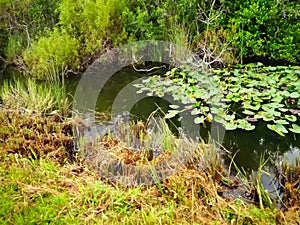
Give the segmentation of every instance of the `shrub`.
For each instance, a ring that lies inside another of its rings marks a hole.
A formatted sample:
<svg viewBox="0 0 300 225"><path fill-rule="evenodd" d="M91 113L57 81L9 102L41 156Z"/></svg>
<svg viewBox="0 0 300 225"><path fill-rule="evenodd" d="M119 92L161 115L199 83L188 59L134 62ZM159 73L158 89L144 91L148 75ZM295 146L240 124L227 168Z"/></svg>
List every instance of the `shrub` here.
<svg viewBox="0 0 300 225"><path fill-rule="evenodd" d="M299 10L300 5L298 2L289 0L284 2L273 0L266 0L249 1L233 1L223 1L223 5L226 11L220 19L220 23L232 33L228 38L236 49L241 60L247 57L264 57L277 60L282 60L299 63L300 43L300 26L299 22L300 17Z"/></svg>
<svg viewBox="0 0 300 225"><path fill-rule="evenodd" d="M49 33L49 37L41 37L36 41L32 43L32 48L26 49L23 55L24 61L28 68L30 73L34 76L40 78L46 78L47 75L49 75L54 67L63 69L65 65L71 68L79 68L78 53L79 45L77 40L69 35L65 32L54 28L54 31Z"/></svg>
<svg viewBox="0 0 300 225"><path fill-rule="evenodd" d="M16 58L21 55L22 51L30 44L32 39L43 35L45 30L52 29L58 20L56 11L58 0L24 0L20 1L14 0L0 0L0 44L0 56L5 59L9 63L17 63Z"/></svg>

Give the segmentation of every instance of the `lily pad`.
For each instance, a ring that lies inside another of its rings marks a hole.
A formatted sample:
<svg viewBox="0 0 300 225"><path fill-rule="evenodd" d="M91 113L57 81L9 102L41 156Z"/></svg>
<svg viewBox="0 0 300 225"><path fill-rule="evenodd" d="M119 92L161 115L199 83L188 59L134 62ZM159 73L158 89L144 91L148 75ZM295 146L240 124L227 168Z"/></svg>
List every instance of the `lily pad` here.
<svg viewBox="0 0 300 225"><path fill-rule="evenodd" d="M278 111L285 112L289 111L289 109L285 108L277 108L280 110Z"/></svg>
<svg viewBox="0 0 300 225"><path fill-rule="evenodd" d="M199 124L204 123L205 119L204 116L200 116L202 117L198 117L194 119L194 123L196 124Z"/></svg>
<svg viewBox="0 0 300 225"><path fill-rule="evenodd" d="M285 125L289 124L289 122L285 120L276 120L274 121L276 124L280 124Z"/></svg>
<svg viewBox="0 0 300 225"><path fill-rule="evenodd" d="M245 109L243 112L244 114L249 115L254 115L255 113L249 110Z"/></svg>
<svg viewBox="0 0 300 225"><path fill-rule="evenodd" d="M297 121L297 117L293 115L285 115L285 118L290 121L293 122Z"/></svg>
<svg viewBox="0 0 300 225"><path fill-rule="evenodd" d="M165 115L165 119L169 119L174 117L180 112L177 110L168 110L167 114Z"/></svg>
<svg viewBox="0 0 300 225"><path fill-rule="evenodd" d="M198 108L195 108L191 111L191 115L197 115L202 113L202 110Z"/></svg>
<svg viewBox="0 0 300 225"><path fill-rule="evenodd" d="M175 109L177 109L181 106L175 105L169 105L170 108Z"/></svg>
<svg viewBox="0 0 300 225"><path fill-rule="evenodd" d="M233 130L237 129L237 124L236 124L232 122L225 122L224 125L226 130Z"/></svg>
<svg viewBox="0 0 300 225"><path fill-rule="evenodd" d="M299 126L296 124L292 124L292 128L289 128L289 130L295 133L300 134L300 126Z"/></svg>
<svg viewBox="0 0 300 225"><path fill-rule="evenodd" d="M275 124L270 125L272 124L267 124L267 126L270 130L274 131L280 135L283 136L285 136L285 133L288 133L287 129L282 125L281 124L277 124L273 125Z"/></svg>
<svg viewBox="0 0 300 225"><path fill-rule="evenodd" d="M247 120L243 119L239 119L238 121L237 119L238 124L238 128L243 129L248 131L256 129L255 128L255 126L250 124Z"/></svg>
<svg viewBox="0 0 300 225"><path fill-rule="evenodd" d="M300 94L297 92L292 92L290 95L291 98L299 98L300 96Z"/></svg>

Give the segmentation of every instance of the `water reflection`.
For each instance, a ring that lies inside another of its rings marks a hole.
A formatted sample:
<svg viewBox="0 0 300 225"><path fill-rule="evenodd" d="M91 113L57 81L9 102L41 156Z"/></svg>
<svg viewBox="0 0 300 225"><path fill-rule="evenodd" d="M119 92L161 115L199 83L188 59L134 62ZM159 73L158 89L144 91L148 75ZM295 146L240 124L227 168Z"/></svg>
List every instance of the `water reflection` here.
<svg viewBox="0 0 300 225"><path fill-rule="evenodd" d="M282 137L275 133L271 131L266 127L266 123L262 122L257 122L255 131L234 130L236 131L227 131L223 143L224 147L232 152L233 155L235 155L235 162L238 166L250 171L251 170L257 170L261 157L269 160L268 165L270 166L274 166L274 164L278 163L278 157L283 155L284 153L289 152L300 153L300 135L296 135L290 134L285 137Z"/></svg>

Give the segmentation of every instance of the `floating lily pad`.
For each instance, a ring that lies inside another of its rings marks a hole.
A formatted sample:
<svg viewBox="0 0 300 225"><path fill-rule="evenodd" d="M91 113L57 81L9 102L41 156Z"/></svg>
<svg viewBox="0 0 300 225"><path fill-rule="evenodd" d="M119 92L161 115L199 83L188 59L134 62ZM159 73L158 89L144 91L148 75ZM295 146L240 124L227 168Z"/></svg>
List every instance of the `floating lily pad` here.
<svg viewBox="0 0 300 225"><path fill-rule="evenodd" d="M201 114L201 109L197 108L195 108L191 111L191 115L196 115Z"/></svg>
<svg viewBox="0 0 300 225"><path fill-rule="evenodd" d="M276 120L274 121L276 124L280 124L285 125L289 124L289 122L285 120Z"/></svg>
<svg viewBox="0 0 300 225"><path fill-rule="evenodd" d="M180 112L177 110L168 110L167 114L165 116L166 119L169 119L174 117Z"/></svg>
<svg viewBox="0 0 300 225"><path fill-rule="evenodd" d="M226 130L233 130L237 129L237 124L236 124L232 122L225 122L224 125Z"/></svg>
<svg viewBox="0 0 300 225"><path fill-rule="evenodd" d="M289 128L289 130L295 133L300 134L300 126L299 126L296 124L292 124L292 128Z"/></svg>
<svg viewBox="0 0 300 225"><path fill-rule="evenodd" d="M285 115L285 118L290 121L293 122L297 121L297 117L293 115Z"/></svg>
<svg viewBox="0 0 300 225"><path fill-rule="evenodd" d="M255 128L255 126L251 124L247 121L243 119L239 119L238 121L237 119L238 127L238 128L243 129L248 131L256 129Z"/></svg>
<svg viewBox="0 0 300 225"><path fill-rule="evenodd" d="M170 108L175 109L177 109L181 106L175 105L169 105Z"/></svg>
<svg viewBox="0 0 300 225"><path fill-rule="evenodd" d="M249 110L245 109L243 112L244 114L249 115L255 115L255 113Z"/></svg>
<svg viewBox="0 0 300 225"><path fill-rule="evenodd" d="M286 108L278 108L278 110L282 112L286 112L290 110Z"/></svg>
<svg viewBox="0 0 300 225"><path fill-rule="evenodd" d="M299 98L300 96L300 94L297 92L292 92L290 95L291 98Z"/></svg>
<svg viewBox="0 0 300 225"><path fill-rule="evenodd" d="M288 133L288 130L281 124L277 124L273 125L275 124L270 125L272 124L267 124L267 126L270 130L274 131L280 135L283 136L285 136L285 133Z"/></svg>
<svg viewBox="0 0 300 225"><path fill-rule="evenodd" d="M235 115L233 114L229 115L227 115L225 116L225 120L230 121L234 120L235 119Z"/></svg>
<svg viewBox="0 0 300 225"><path fill-rule="evenodd" d="M257 122L259 120L257 118L253 117L247 117L246 120L250 122Z"/></svg>
<svg viewBox="0 0 300 225"><path fill-rule="evenodd" d="M196 124L199 124L204 123L205 119L204 116L200 116L202 117L198 117L194 119L194 123Z"/></svg>
<svg viewBox="0 0 300 225"><path fill-rule="evenodd" d="M294 113L294 115L299 113L299 110L295 109L291 109L289 110L293 115Z"/></svg>

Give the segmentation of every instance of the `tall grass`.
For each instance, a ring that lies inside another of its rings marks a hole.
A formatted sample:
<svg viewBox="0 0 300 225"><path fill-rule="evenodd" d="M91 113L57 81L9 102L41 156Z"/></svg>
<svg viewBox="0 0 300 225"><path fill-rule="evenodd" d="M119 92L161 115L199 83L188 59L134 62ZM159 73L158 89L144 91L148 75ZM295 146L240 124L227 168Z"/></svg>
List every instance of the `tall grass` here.
<svg viewBox="0 0 300 225"><path fill-rule="evenodd" d="M42 114L55 112L63 115L67 115L69 111L70 105L67 96L66 89L64 81L64 76L65 72L61 73L62 78L59 77L58 69L54 68L47 74L49 74L46 81L38 80L34 78L28 77L24 80L19 79L15 78L11 80L5 80L0 91L0 96L3 101L4 105L11 109L21 110L25 112L32 113Z"/></svg>

